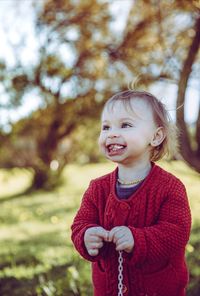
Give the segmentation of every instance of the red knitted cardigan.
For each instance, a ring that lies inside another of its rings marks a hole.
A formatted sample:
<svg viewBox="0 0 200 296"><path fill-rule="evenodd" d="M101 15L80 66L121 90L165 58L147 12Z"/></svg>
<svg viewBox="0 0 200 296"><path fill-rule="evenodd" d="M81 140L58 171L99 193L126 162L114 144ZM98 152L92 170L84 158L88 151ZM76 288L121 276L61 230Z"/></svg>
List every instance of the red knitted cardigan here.
<svg viewBox="0 0 200 296"><path fill-rule="evenodd" d="M123 255L123 267L124 285L123 290L125 296L184 296L186 287L188 282L188 273L185 261L185 247L189 238L191 223L191 215L185 188L181 181L171 174L153 163L151 171L139 189L131 196L126 200L121 200L117 198L115 191L117 172L117 168L111 173L91 181L91 182L83 197L81 205L74 219L72 226L72 240L76 248L82 257L92 262L92 277L95 296L116 296L118 283L118 254L113 243L105 243L97 256L93 257L88 254L84 244L84 233L88 227L101 226L108 230L112 229L115 226L125 225L129 227L132 232L135 243L132 253L128 255L124 250Z"/></svg>

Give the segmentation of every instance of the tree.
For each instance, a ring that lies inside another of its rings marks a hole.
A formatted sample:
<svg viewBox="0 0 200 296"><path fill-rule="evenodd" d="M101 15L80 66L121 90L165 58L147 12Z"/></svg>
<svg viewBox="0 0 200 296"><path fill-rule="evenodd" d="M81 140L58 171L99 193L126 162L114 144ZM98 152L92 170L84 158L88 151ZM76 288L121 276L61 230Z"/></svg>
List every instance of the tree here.
<svg viewBox="0 0 200 296"><path fill-rule="evenodd" d="M72 134L76 131L80 124L86 122L88 117L95 119L99 116L104 101L115 91L126 89L129 82L140 76L140 87L145 88L157 81L174 82L185 90L187 80L180 75L185 72L184 67L193 34L192 28L199 15L199 8L196 1L168 1L141 1L133 2L128 15L124 29L116 34L111 27L111 23L114 17L109 9L109 3L104 1L92 1L82 2L47 0L41 3L35 2L36 19L35 28L38 41L38 61L26 67L19 60L16 68L7 70L8 75L4 75L12 103L20 101L25 95L33 90L41 97L43 103L40 109L26 119L21 121L15 125L7 143L7 147L13 147L12 154L18 152L18 161L21 166L34 168L33 186L37 188L50 186L56 183L64 166L70 158L68 150L62 151L63 147L70 147L72 143ZM1 163L8 166L17 165L12 157L1 160ZM194 58L190 59L190 70L192 65L198 62L199 58L192 50ZM19 149L19 143L19 138L23 139ZM184 144L181 151L184 157ZM184 97L179 94L179 100ZM177 117L180 126L179 113ZM58 168L52 171L51 167ZM23 143L29 142L29 146ZM183 112L182 108L178 112Z"/></svg>
<svg viewBox="0 0 200 296"><path fill-rule="evenodd" d="M103 94L110 93L106 89L102 95L95 98L98 78L106 75L106 58L102 57L102 49L106 46L103 37L107 38L107 30L108 22L110 17L107 9L107 5L92 1L88 4L72 4L71 1L44 1L43 5L36 6L37 12L37 22L35 26L40 44L37 63L31 65L27 68L19 61L17 66L13 69L9 69L9 76L5 73L4 78L4 82L9 86L10 102L16 103L33 90L39 94L43 99L43 104L42 108L31 115L31 117L20 121L14 125L11 134L7 136L3 151L9 148L9 153L3 155L9 156L1 158L1 165L9 167L15 166L30 167L34 170L33 188L48 188L56 184L64 166L68 160L67 151L63 151L63 141L70 137L71 134L86 117L96 118L100 113L101 107L104 99ZM101 27L93 35L93 30L99 20L103 21ZM73 51L72 61L66 62L65 58L68 53ZM97 42L95 41L96 35L100 35L101 39ZM51 171L52 163L58 163ZM87 13L88 8L93 13Z"/></svg>

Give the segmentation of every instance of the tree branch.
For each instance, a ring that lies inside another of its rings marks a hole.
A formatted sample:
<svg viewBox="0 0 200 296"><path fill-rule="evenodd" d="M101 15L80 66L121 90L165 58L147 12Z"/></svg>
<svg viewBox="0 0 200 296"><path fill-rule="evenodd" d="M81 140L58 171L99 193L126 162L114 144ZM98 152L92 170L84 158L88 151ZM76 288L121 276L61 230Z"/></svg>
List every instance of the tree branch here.
<svg viewBox="0 0 200 296"><path fill-rule="evenodd" d="M180 138L180 151L184 159L191 165L195 167L197 167L196 166L198 162L199 169L200 171L200 160L195 159L190 156L193 155L194 157L194 154L191 147L189 134L187 128L187 126L184 120L185 116L184 108L178 108L180 106L184 104L185 100L185 95L189 77L192 71L192 66L195 61L199 48L200 44L200 15L199 15L194 26L194 28L195 34L190 47L184 63L183 66L182 70L180 74L180 78L178 86L177 106L177 124L181 131Z"/></svg>

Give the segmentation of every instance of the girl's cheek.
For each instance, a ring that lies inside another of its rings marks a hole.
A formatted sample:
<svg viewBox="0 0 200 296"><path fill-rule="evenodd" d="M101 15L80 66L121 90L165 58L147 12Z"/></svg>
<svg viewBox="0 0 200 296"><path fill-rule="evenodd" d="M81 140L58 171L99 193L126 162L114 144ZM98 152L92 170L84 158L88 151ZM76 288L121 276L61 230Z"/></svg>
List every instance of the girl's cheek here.
<svg viewBox="0 0 200 296"><path fill-rule="evenodd" d="M100 133L98 143L99 141L99 145L102 145L105 141L106 138L104 134Z"/></svg>
<svg viewBox="0 0 200 296"><path fill-rule="evenodd" d="M103 139L100 135L98 142L99 148L102 149L103 145Z"/></svg>
<svg viewBox="0 0 200 296"><path fill-rule="evenodd" d="M102 136L101 134L98 141L99 148L101 152L101 153L105 153L106 148L105 147L106 137Z"/></svg>
<svg viewBox="0 0 200 296"><path fill-rule="evenodd" d="M100 134L98 141L99 148L101 145L102 139Z"/></svg>

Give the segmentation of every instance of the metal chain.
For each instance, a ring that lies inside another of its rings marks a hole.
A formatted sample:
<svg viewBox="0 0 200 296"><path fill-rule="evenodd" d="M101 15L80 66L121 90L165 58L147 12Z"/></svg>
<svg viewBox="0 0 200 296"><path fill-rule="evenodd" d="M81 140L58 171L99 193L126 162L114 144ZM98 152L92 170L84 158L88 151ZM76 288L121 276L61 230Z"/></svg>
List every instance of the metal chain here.
<svg viewBox="0 0 200 296"><path fill-rule="evenodd" d="M118 262L118 296L123 296L123 260L122 251L119 251Z"/></svg>

